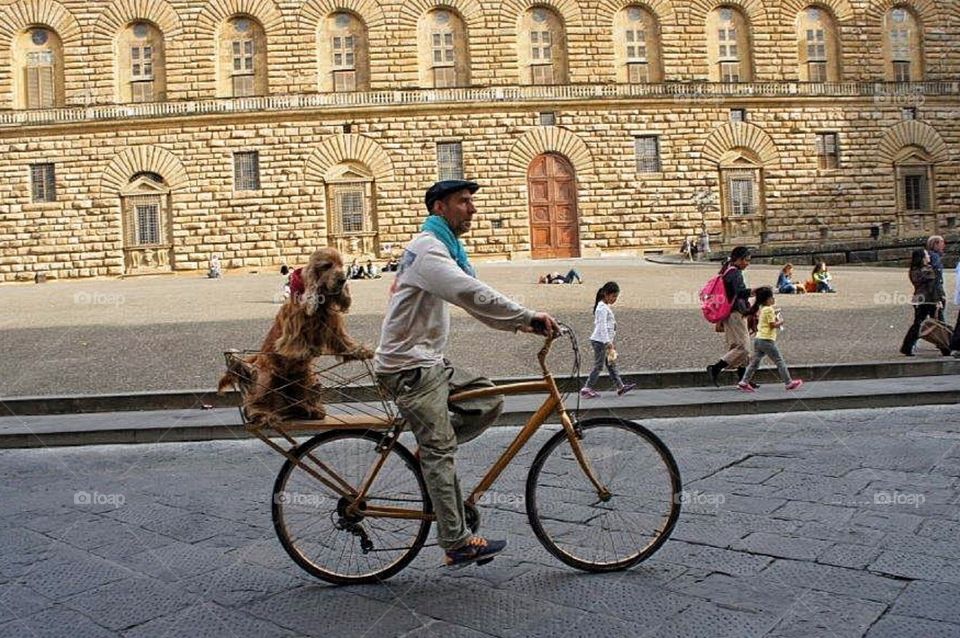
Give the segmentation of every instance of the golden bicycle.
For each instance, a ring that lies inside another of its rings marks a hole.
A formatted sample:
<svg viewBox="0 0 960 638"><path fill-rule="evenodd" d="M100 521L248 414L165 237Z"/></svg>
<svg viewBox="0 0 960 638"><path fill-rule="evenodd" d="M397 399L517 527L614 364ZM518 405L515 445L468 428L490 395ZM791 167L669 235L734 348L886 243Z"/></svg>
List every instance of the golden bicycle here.
<svg viewBox="0 0 960 638"><path fill-rule="evenodd" d="M299 566L318 578L337 584L372 583L392 577L410 563L425 545L434 516L418 460L400 440L405 424L387 393L376 382L370 361L336 362L317 369L329 414L321 421L285 421L271 428L248 423L242 407L241 412L248 430L287 458L274 483L272 505L273 526L284 549ZM537 538L551 554L569 566L591 572L624 570L650 557L667 540L680 514L681 479L674 457L656 435L639 424L611 416L580 419L566 411L564 397L545 362L556 337L548 337L537 356L543 379L451 394L450 403L492 395L546 393L543 403L465 499L468 526L476 533L480 519L477 504L532 436L555 414L561 425L536 454L527 476L524 501L528 520ZM564 327L570 338L578 372L579 356L575 335ZM229 359L251 354L233 351L224 354ZM319 432L301 443L294 437Z"/></svg>

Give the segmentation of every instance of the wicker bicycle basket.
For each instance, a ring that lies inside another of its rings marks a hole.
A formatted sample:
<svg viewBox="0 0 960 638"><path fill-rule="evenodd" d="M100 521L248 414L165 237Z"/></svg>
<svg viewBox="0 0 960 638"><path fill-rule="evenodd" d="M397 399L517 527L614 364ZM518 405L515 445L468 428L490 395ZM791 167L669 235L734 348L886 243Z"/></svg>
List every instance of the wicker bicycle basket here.
<svg viewBox="0 0 960 638"><path fill-rule="evenodd" d="M392 398L377 381L370 360L346 360L336 355L324 355L317 357L313 364L314 383L307 389L301 379L274 379L267 393L275 393L286 413L296 413L298 404L308 394L314 402L318 400L324 405L326 416L320 420L294 416L285 418L251 419L248 410L251 395L262 387L258 387L258 362L262 353L255 351L233 351L224 352L227 369L234 374L234 385L240 397L240 413L246 430L266 442L273 448L287 456L297 442L294 437L336 429L385 430L399 426L399 418ZM288 446L279 446L270 439L284 438Z"/></svg>

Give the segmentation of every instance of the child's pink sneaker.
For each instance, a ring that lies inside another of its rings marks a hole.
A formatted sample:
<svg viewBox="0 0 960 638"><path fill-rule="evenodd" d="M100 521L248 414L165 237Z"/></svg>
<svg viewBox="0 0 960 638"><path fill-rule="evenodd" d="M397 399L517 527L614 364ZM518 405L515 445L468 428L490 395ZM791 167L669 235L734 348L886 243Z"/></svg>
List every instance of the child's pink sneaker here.
<svg viewBox="0 0 960 638"><path fill-rule="evenodd" d="M580 392L580 396L583 398L588 399L598 398L600 395L600 393L588 387L584 387Z"/></svg>
<svg viewBox="0 0 960 638"><path fill-rule="evenodd" d="M631 391L636 387L636 383L628 383L621 387L617 391L617 396L621 396Z"/></svg>
<svg viewBox="0 0 960 638"><path fill-rule="evenodd" d="M786 385L786 390L790 391L795 390L799 388L803 385L803 381L799 379L795 379Z"/></svg>
<svg viewBox="0 0 960 638"><path fill-rule="evenodd" d="M757 390L748 382L744 382L742 381L737 384L738 389L744 392L749 393L753 393Z"/></svg>

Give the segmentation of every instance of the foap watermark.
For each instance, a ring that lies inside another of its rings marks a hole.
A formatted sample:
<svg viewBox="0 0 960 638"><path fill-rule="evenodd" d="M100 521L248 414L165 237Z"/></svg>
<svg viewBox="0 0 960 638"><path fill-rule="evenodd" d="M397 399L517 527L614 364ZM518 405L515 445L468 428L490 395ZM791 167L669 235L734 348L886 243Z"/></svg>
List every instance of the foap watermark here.
<svg viewBox="0 0 960 638"><path fill-rule="evenodd" d="M525 306L525 297L522 295L505 295L502 293L498 294L487 291L479 291L474 294L474 300L477 305L501 305L505 306L512 302L522 306Z"/></svg>
<svg viewBox="0 0 960 638"><path fill-rule="evenodd" d="M912 296L900 291L892 292L881 291L874 294L873 301L875 305L910 305L912 302Z"/></svg>
<svg viewBox="0 0 960 638"><path fill-rule="evenodd" d="M725 98L721 95L706 92L703 86L690 87L681 92L674 95L673 100L674 104L682 105L699 104L718 105L724 102Z"/></svg>
<svg viewBox="0 0 960 638"><path fill-rule="evenodd" d="M521 494L505 492L488 491L483 493L477 501L478 505L516 509L522 509L525 505L525 497Z"/></svg>
<svg viewBox="0 0 960 638"><path fill-rule="evenodd" d="M672 303L676 306L695 307L699 307L701 303L699 292L685 291L675 291L672 295Z"/></svg>
<svg viewBox="0 0 960 638"><path fill-rule="evenodd" d="M112 306L117 307L125 303L125 299L124 295L117 293L105 293L104 292L78 292L73 295L73 301L75 305L95 306L93 305Z"/></svg>
<svg viewBox="0 0 960 638"><path fill-rule="evenodd" d="M881 106L914 107L918 107L923 105L925 101L925 96L921 88L918 87L914 88L899 88L892 90L883 89L873 96L873 100L876 105Z"/></svg>
<svg viewBox="0 0 960 638"><path fill-rule="evenodd" d="M278 504L303 507L321 508L327 500L327 497L319 494L310 494L286 491L283 491L274 495L274 502Z"/></svg>
<svg viewBox="0 0 960 638"><path fill-rule="evenodd" d="M925 503L926 499L924 495L919 493L915 493L901 492L897 490L883 490L875 493L873 499L874 505L881 505L904 506L918 508Z"/></svg>
<svg viewBox="0 0 960 638"><path fill-rule="evenodd" d="M125 495L121 493L104 494L95 490L91 492L81 490L74 493L74 505L84 506L99 505L97 506L108 505L118 508L124 505L126 500Z"/></svg>
<svg viewBox="0 0 960 638"><path fill-rule="evenodd" d="M684 506L703 507L710 507L717 509L725 503L726 499L724 494L720 493L709 493L696 490L692 491L687 490L683 490L674 496L674 501Z"/></svg>

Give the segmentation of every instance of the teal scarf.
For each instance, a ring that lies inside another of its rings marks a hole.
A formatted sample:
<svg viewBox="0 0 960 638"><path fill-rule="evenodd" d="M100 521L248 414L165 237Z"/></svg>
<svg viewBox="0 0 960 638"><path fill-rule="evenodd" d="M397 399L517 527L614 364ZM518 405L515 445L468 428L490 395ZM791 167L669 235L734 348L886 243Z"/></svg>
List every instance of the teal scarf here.
<svg viewBox="0 0 960 638"><path fill-rule="evenodd" d="M476 277L475 271L469 261L467 253L463 243L456 237L446 220L442 217L438 215L429 215L421 227L421 231L431 233L444 244L451 256L463 271L472 277Z"/></svg>

